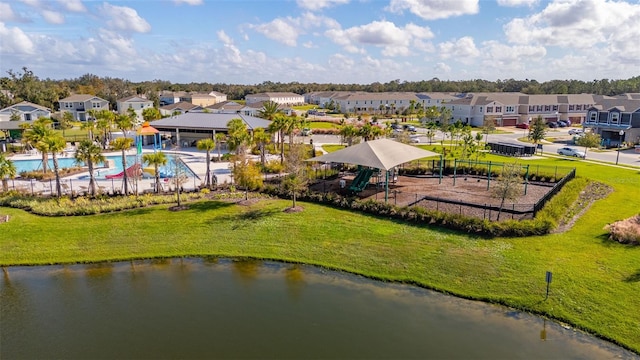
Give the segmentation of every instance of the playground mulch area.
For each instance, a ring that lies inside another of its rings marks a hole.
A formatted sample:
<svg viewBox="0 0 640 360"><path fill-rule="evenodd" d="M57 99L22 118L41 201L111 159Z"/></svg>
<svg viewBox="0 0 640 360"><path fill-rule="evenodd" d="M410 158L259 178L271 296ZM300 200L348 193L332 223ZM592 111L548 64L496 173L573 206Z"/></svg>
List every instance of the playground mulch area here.
<svg viewBox="0 0 640 360"><path fill-rule="evenodd" d="M438 177L428 176L424 177L398 176L395 182L389 182L388 202L400 206L419 206L451 213L456 213L493 220L497 220L498 212L494 209L500 206L501 199L492 197L491 190L497 181L492 177L487 190L488 177L465 176L456 176L455 185L453 176L444 176L441 182ZM547 184L531 182L527 186L526 194L522 194L517 200L506 200L499 220L514 219L524 219L533 217L533 205L551 190L553 184ZM320 192L334 192L347 196L349 187L356 174L345 174L335 179L329 180L321 180L310 187L312 190ZM365 190L358 194L358 198L385 201L384 178L379 183L374 176ZM341 179L346 183L343 189L340 184Z"/></svg>

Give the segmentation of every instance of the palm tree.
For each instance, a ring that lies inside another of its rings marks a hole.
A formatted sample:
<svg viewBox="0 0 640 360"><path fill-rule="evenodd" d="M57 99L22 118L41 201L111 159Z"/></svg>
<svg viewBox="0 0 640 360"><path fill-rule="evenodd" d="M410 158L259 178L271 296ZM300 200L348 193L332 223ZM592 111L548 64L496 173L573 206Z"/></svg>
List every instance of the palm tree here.
<svg viewBox="0 0 640 360"><path fill-rule="evenodd" d="M43 139L53 134L53 131L50 126L51 120L47 118L41 117L36 120L31 126L27 127L25 132L23 141L36 149L41 152L42 156L42 163L43 173L47 173L48 161L48 149L45 143L42 142Z"/></svg>
<svg viewBox="0 0 640 360"><path fill-rule="evenodd" d="M275 102L271 101L268 101L263 103L263 109L261 109L258 113L259 116L265 119L270 120L274 120L276 114L281 111L278 108L279 104Z"/></svg>
<svg viewBox="0 0 640 360"><path fill-rule="evenodd" d="M264 128L256 128L253 133L253 140L257 145L260 151L261 163L264 168L266 159L266 145L270 142L271 138L268 132L266 132Z"/></svg>
<svg viewBox="0 0 640 360"><path fill-rule="evenodd" d="M86 164L88 168L90 178L88 190L90 195L95 195L96 191L96 183L94 175L94 164L101 163L105 162L105 157L101 152L101 148L92 141L87 139L81 141L78 145L76 150L75 155L76 162Z"/></svg>
<svg viewBox="0 0 640 360"><path fill-rule="evenodd" d="M167 164L168 160L167 156L163 152L160 151L152 153L147 153L142 156L142 159L144 163L154 166L155 176L155 191L157 194L160 190L160 176L159 167Z"/></svg>
<svg viewBox="0 0 640 360"><path fill-rule="evenodd" d="M116 116L115 121L116 127L123 132L123 138L119 138L114 141L114 149L122 151L123 169L124 169L123 174L124 191L125 195L128 194L128 177L126 161L126 156L125 152L133 145L133 139L127 138L127 132L135 127L134 122L135 111L133 114L129 113L128 115L123 114ZM117 145L115 144L117 141ZM119 140L124 139L126 140Z"/></svg>
<svg viewBox="0 0 640 360"><path fill-rule="evenodd" d="M115 150L120 150L122 155L123 170L123 174L124 194L126 195L129 193L128 188L128 179L126 157L126 151L132 147L133 143L133 139L124 137L120 138L113 140L112 145Z"/></svg>
<svg viewBox="0 0 640 360"><path fill-rule="evenodd" d="M216 133L215 135L215 139L218 156L218 162L222 161L221 160L221 146L222 142L226 141L227 137L227 135L223 133Z"/></svg>
<svg viewBox="0 0 640 360"><path fill-rule="evenodd" d="M52 155L56 184L56 190L58 199L61 195L61 186L59 172L59 167L57 155L63 152L66 146L66 141L61 135L56 133L52 133L44 138L40 143L44 144L43 149L45 146Z"/></svg>
<svg viewBox="0 0 640 360"><path fill-rule="evenodd" d="M209 138L205 139L197 141L197 149L206 151L206 167L205 186L209 188L211 187L210 164L211 159L210 158L210 152L215 149L216 143L213 139Z"/></svg>
<svg viewBox="0 0 640 360"><path fill-rule="evenodd" d="M237 155L245 150L244 146L245 146L249 138L249 136L246 124L240 119L233 119L228 122L227 126L228 130L228 146L230 151L235 151Z"/></svg>
<svg viewBox="0 0 640 360"><path fill-rule="evenodd" d="M8 191L8 178L14 179L17 174L17 170L15 164L3 154L0 154L0 177L2 180L3 193L4 192Z"/></svg>
<svg viewBox="0 0 640 360"><path fill-rule="evenodd" d="M277 133L278 135L280 146L280 153L281 163L285 162L284 161L284 133L286 126L286 117L278 115L274 118L272 122L268 127L268 131L272 133Z"/></svg>

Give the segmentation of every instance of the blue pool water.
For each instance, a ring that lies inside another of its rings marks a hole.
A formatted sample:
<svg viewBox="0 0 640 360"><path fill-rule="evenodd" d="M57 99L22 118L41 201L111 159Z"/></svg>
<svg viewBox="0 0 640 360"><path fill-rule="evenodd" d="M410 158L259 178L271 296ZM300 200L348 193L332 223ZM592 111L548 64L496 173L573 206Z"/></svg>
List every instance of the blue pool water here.
<svg viewBox="0 0 640 360"><path fill-rule="evenodd" d="M106 175L119 173L123 171L122 156L109 156L105 159L112 161L114 166L107 169L98 169L105 165L101 163L95 166L95 173L96 178L102 178ZM42 159L34 159L30 160L13 160L18 174L25 171L36 171L42 169ZM171 155L167 155L168 159L167 165L160 167L159 170L161 177L172 177L175 170L175 158ZM83 163L78 164L73 157L58 157L58 164L60 169L77 166L84 166ZM185 172L187 176L191 177L195 176L192 170L182 163L179 164L180 171ZM136 155L131 155L126 157L127 164L128 168L136 163ZM49 156L48 164L48 168L53 170L53 160ZM141 158L137 161L142 164L144 168L148 165L142 163Z"/></svg>

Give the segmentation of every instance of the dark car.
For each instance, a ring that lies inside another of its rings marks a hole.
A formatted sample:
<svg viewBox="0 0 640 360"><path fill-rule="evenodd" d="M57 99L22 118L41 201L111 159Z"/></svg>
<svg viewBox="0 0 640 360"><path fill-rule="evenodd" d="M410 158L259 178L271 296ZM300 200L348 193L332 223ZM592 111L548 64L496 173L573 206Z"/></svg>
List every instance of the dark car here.
<svg viewBox="0 0 640 360"><path fill-rule="evenodd" d="M405 125L403 126L404 130L411 132L416 132L416 130L415 126L411 125Z"/></svg>
<svg viewBox="0 0 640 360"><path fill-rule="evenodd" d="M525 123L518 123L520 124L516 124L516 128L525 129L529 129L529 124Z"/></svg>
<svg viewBox="0 0 640 360"><path fill-rule="evenodd" d="M558 123L563 123L566 127L570 127L572 125L570 121L568 120L558 120Z"/></svg>
<svg viewBox="0 0 640 360"><path fill-rule="evenodd" d="M549 128L557 128L558 126L559 125L555 122L548 122L547 125Z"/></svg>

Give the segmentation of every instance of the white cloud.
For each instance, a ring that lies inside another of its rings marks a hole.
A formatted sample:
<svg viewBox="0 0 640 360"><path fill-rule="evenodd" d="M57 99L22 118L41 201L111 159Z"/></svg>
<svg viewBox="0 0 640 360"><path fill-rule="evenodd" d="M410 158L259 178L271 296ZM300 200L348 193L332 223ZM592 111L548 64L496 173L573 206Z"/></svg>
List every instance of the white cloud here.
<svg viewBox="0 0 640 360"><path fill-rule="evenodd" d="M480 52L475 45L473 38L468 36L466 36L453 41L443 42L438 45L439 54L442 59L449 59L451 58L462 63L472 63L480 54Z"/></svg>
<svg viewBox="0 0 640 360"><path fill-rule="evenodd" d="M55 11L47 10L46 9L41 11L41 14L47 23L54 24L63 24L65 21L64 15L60 13Z"/></svg>
<svg viewBox="0 0 640 360"><path fill-rule="evenodd" d="M2 46L0 46L0 54L8 55L21 54L29 55L34 53L35 47L30 38L20 29L16 27L8 28L0 21L0 37Z"/></svg>
<svg viewBox="0 0 640 360"><path fill-rule="evenodd" d="M497 0L498 6L513 7L526 6L531 7L535 5L540 1L538 0Z"/></svg>
<svg viewBox="0 0 640 360"><path fill-rule="evenodd" d="M255 26L255 30L269 38L283 43L289 46L296 46L297 38L299 35L298 29L291 25L291 23L282 18L278 18L268 23Z"/></svg>
<svg viewBox="0 0 640 360"><path fill-rule="evenodd" d="M391 0L390 4L386 9L395 13L403 13L405 9L426 20L446 19L446 18L464 15L475 14L479 12L479 0L395 0Z"/></svg>
<svg viewBox="0 0 640 360"><path fill-rule="evenodd" d="M4 22L7 21L13 21L17 19L17 17L13 11L9 3L0 2L0 21Z"/></svg>
<svg viewBox="0 0 640 360"><path fill-rule="evenodd" d="M340 25L333 19L308 12L299 17L295 17L277 18L268 23L249 26L271 39L285 44L289 46L296 46L298 37L310 29L319 27L326 28L339 28Z"/></svg>
<svg viewBox="0 0 640 360"><path fill-rule="evenodd" d="M226 34L224 30L220 30L216 33L218 38L223 44L233 44L233 40Z"/></svg>
<svg viewBox="0 0 640 360"><path fill-rule="evenodd" d="M640 3L633 4L624 2L603 0L556 0L548 5L545 9L527 18L516 18L505 25L504 29L508 40L513 43L522 44L528 44L535 43L547 46L558 46L576 48L588 48L600 43L605 43L616 40L629 41L624 48L632 51L640 37L640 27L636 21L640 16Z"/></svg>
<svg viewBox="0 0 640 360"><path fill-rule="evenodd" d="M174 0L174 3L179 4L184 4L191 5L196 6L194 5L199 5L203 4L203 0Z"/></svg>
<svg viewBox="0 0 640 360"><path fill-rule="evenodd" d="M67 11L76 12L86 12L87 10L81 0L58 0L58 1Z"/></svg>
<svg viewBox="0 0 640 360"><path fill-rule="evenodd" d="M433 68L434 72L438 74L447 74L451 72L452 68L448 65L445 63L439 62L435 64L435 65Z"/></svg>
<svg viewBox="0 0 640 360"><path fill-rule="evenodd" d="M414 24L408 24L403 28L397 27L394 23L386 21L375 21L368 24L346 29L334 29L328 30L325 34L335 43L343 46L346 51L354 53L359 52L364 52L363 46L373 45L382 48L383 55L390 56L405 56L410 55L412 50L419 49L425 49L425 44L421 40L432 38L433 34L428 27L421 27Z"/></svg>
<svg viewBox="0 0 640 360"><path fill-rule="evenodd" d="M542 46L524 45L511 46L494 41L488 41L483 43L482 53L485 60L484 65L505 70L511 70L524 69L526 65L533 63L540 62L544 59L547 53L546 49Z"/></svg>
<svg viewBox="0 0 640 360"><path fill-rule="evenodd" d="M105 2L102 7L102 14L110 19L106 22L111 28L119 30L125 30L143 33L149 32L151 28L150 24L145 20L139 16L136 10L128 7L111 5Z"/></svg>
<svg viewBox="0 0 640 360"><path fill-rule="evenodd" d="M298 6L305 9L314 11L338 5L347 4L351 0L296 0Z"/></svg>

